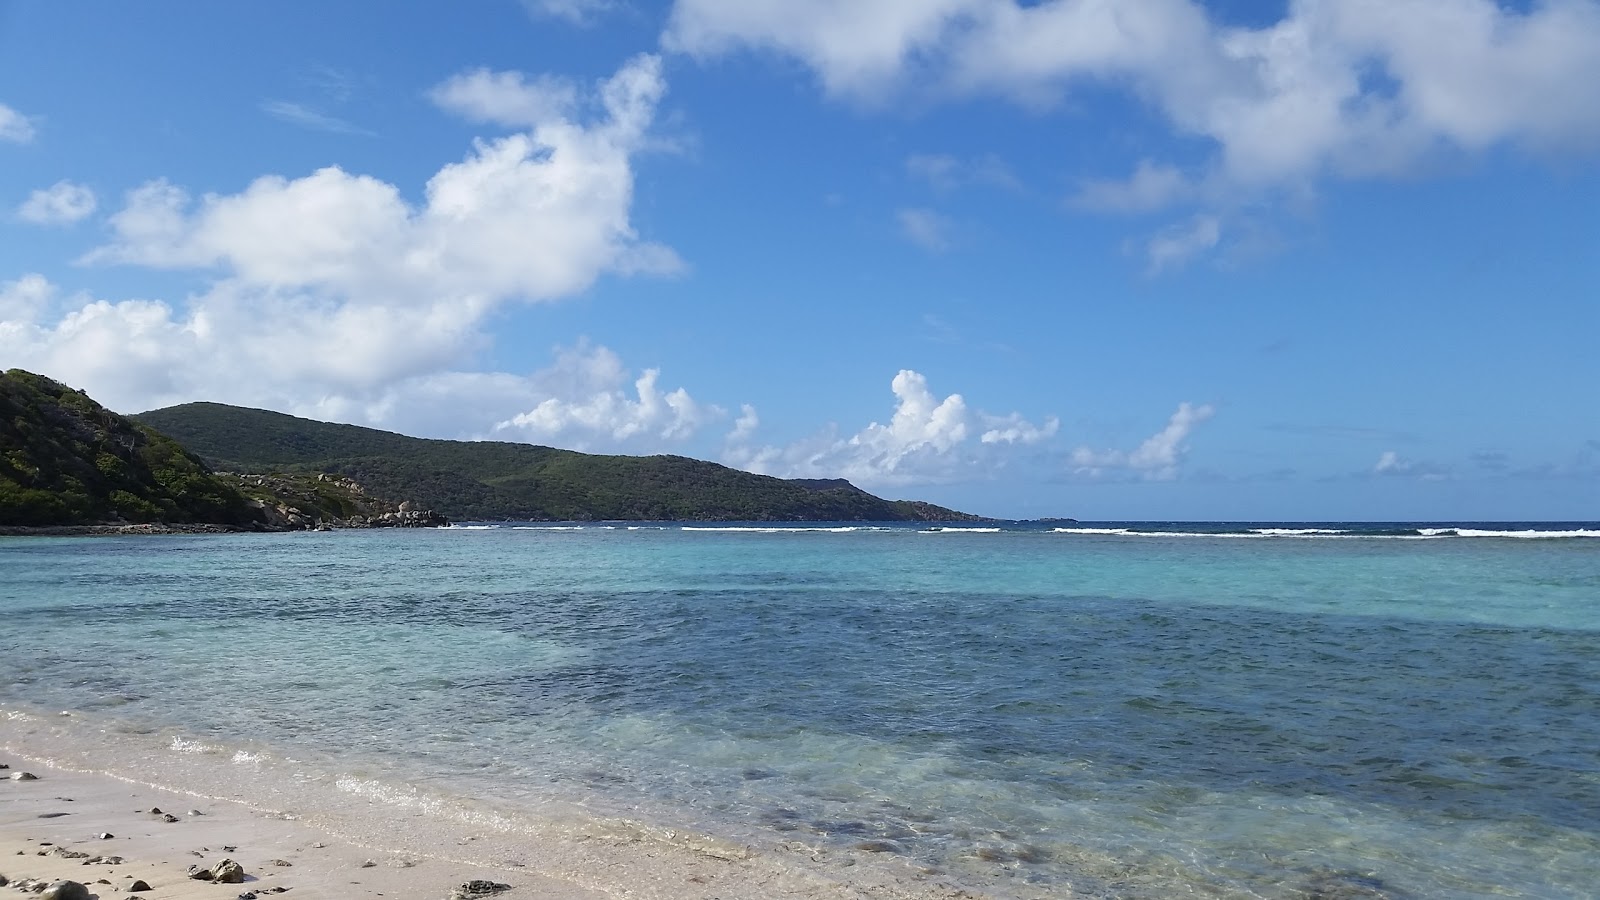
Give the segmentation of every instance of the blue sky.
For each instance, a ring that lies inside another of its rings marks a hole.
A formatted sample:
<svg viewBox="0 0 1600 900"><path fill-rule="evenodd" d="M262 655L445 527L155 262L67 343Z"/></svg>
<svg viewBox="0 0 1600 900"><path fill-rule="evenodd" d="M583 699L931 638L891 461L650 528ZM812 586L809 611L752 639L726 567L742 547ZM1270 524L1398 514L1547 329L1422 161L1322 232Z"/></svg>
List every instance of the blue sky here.
<svg viewBox="0 0 1600 900"><path fill-rule="evenodd" d="M1600 1L1242 2L1045 0L484 0L470 4L0 3L0 364L45 372L126 413L203 398L436 437L520 440L601 452L682 453L780 476L848 477L869 489L1006 517L1241 519L1595 519L1600 499Z"/></svg>

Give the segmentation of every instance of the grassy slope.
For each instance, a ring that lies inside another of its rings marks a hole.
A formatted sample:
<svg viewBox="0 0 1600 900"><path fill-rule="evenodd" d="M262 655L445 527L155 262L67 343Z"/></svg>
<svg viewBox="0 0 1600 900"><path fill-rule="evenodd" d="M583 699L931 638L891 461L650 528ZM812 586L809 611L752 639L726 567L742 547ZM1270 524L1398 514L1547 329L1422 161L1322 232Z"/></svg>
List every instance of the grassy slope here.
<svg viewBox="0 0 1600 900"><path fill-rule="evenodd" d="M323 423L271 412L207 403L194 403L140 414L137 419L172 436L218 468L245 471L331 472L352 477L374 496L405 497L457 519L810 520L871 521L968 519L965 515L925 504L883 500L842 482L794 482L738 471L713 463L676 456L601 456L523 444L426 440L354 426Z"/></svg>
<svg viewBox="0 0 1600 900"><path fill-rule="evenodd" d="M15 369L0 374L0 525L77 525L119 521L246 525L253 517L240 493L210 474L201 460L158 432L108 411L82 393L41 376Z"/></svg>

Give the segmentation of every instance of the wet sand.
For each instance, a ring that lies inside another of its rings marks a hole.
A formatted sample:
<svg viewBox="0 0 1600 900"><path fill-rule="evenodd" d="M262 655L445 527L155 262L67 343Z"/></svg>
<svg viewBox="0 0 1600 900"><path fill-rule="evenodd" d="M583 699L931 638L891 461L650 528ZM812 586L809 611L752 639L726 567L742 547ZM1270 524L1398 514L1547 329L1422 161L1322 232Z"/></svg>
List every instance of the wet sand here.
<svg viewBox="0 0 1600 900"><path fill-rule="evenodd" d="M532 839L525 835L465 835L429 828L423 812L413 827L395 830L389 839L355 841L293 814L154 787L98 773L76 772L21 755L4 754L0 785L0 873L14 885L26 879L78 881L103 900L114 895L169 900L232 900L246 894L302 900L346 898L448 898L453 889L474 878L511 886L504 898L725 898L879 898L883 900L948 900L981 896L944 883L934 875L862 857L860 865L833 852L825 865L808 868L821 851L801 845L761 850L673 834L653 834L620 826L577 835ZM190 867L210 868L225 859L237 861L247 874L243 884L217 884L188 878ZM136 879L149 883L150 892L129 893ZM13 780L17 772L32 772L38 780Z"/></svg>

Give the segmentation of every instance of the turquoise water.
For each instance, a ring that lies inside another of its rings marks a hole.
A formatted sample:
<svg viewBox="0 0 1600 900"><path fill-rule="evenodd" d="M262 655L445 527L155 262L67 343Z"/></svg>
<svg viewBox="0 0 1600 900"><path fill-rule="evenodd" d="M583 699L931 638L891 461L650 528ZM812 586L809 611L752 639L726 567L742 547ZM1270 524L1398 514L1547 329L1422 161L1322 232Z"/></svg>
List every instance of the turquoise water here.
<svg viewBox="0 0 1600 900"><path fill-rule="evenodd" d="M1524 526L1458 528L1038 526L1022 530L602 528L506 528L127 538L0 539L0 710L0 742L42 738L118 746L117 765L172 772L171 758L201 750L251 767L252 778L306 778L306 768L374 795L421 784L440 802L491 804L499 815L537 815L551 804L724 836L758 846L789 840L880 852L999 895L1378 897L1591 897L1600 878L1600 533L1593 525L1544 527L1567 536L1529 539ZM73 710L71 724L42 717Z"/></svg>

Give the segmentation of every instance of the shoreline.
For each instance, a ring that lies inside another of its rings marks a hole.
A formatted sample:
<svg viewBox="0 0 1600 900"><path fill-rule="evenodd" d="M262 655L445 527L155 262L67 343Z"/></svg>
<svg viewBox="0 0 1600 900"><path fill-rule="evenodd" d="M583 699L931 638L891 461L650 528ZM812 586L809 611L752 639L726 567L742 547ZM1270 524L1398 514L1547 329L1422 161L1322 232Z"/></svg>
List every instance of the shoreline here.
<svg viewBox="0 0 1600 900"><path fill-rule="evenodd" d="M74 713L58 717L89 728L70 737L39 716L13 713L0 717L0 781L0 874L11 881L68 878L85 884L104 900L140 877L155 890L129 896L210 900L285 888L292 898L442 898L474 878L511 886L505 898L748 900L778 896L817 900L870 897L879 900L978 900L992 896L901 860L793 841L762 845L574 811L553 811L547 819L509 818L483 801L463 797L469 807L443 806L433 797L395 796L394 790L346 790L354 775L330 782L298 772L261 773L257 765L191 751L171 753L168 759L140 756L139 742L121 743L115 730ZM243 865L248 881L238 885L212 884L188 878L189 866L213 867L226 856ZM29 720L45 729L19 735ZM31 772L38 780L12 780L18 772ZM92 861L99 856L123 858L115 864Z"/></svg>

